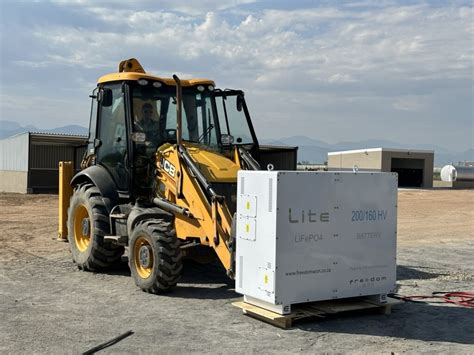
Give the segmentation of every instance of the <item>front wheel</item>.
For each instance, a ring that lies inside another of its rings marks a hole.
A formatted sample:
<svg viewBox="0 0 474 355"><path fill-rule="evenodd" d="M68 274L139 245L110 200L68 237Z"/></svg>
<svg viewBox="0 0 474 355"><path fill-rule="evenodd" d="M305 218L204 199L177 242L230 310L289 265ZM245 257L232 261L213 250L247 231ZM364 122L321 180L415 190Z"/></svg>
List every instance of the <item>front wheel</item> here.
<svg viewBox="0 0 474 355"><path fill-rule="evenodd" d="M136 285L146 292L153 293L163 293L176 286L182 271L182 258L179 240L176 237L175 232L172 228L172 222L165 219L154 219L140 222L134 228L129 243L129 264L132 276L134 278Z"/></svg>

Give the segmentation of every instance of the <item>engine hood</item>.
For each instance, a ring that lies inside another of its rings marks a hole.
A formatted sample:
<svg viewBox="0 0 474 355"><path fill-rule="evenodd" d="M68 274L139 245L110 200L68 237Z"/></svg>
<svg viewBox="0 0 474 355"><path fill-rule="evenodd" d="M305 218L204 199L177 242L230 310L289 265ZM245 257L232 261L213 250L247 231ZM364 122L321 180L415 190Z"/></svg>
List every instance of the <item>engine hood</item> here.
<svg viewBox="0 0 474 355"><path fill-rule="evenodd" d="M236 183L237 179L237 173L240 169L240 167L227 157L211 149L201 145L185 142L183 145L185 146L189 154L197 165L202 173L209 182L232 183ZM160 153L166 156L168 151L176 149L173 145L166 145L159 148Z"/></svg>

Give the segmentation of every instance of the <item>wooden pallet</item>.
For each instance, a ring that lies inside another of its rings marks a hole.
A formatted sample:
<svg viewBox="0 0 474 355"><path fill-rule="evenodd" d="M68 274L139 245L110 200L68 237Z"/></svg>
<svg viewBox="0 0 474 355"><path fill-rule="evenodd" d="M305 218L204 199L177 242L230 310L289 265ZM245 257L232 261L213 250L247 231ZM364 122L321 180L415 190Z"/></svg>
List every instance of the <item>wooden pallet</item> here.
<svg viewBox="0 0 474 355"><path fill-rule="evenodd" d="M387 303L381 303L365 298L354 298L315 302L292 306L293 310L289 315L282 315L254 305L242 301L231 303L235 306L242 309L243 313L247 315L284 329L291 328L294 321L307 320L321 318L325 318L329 316L346 312L351 312L365 310L374 310L382 314L390 314L392 306L401 303L401 301L387 297Z"/></svg>

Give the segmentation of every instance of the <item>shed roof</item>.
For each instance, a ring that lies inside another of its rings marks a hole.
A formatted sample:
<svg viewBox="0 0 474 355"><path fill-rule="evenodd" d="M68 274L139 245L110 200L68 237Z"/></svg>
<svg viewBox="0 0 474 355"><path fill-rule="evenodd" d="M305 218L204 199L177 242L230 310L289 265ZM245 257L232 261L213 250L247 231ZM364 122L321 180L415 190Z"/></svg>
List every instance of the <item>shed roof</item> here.
<svg viewBox="0 0 474 355"><path fill-rule="evenodd" d="M411 153L430 154L434 154L434 150L424 150L406 149L384 148L366 148L368 149L364 149L350 150L342 151L328 152L328 155L347 154L369 153L370 152L392 152L405 153L409 152Z"/></svg>
<svg viewBox="0 0 474 355"><path fill-rule="evenodd" d="M51 132L29 131L24 132L2 139L1 141L7 140L18 137L23 136L29 135L29 136L33 142L48 142L79 143L85 143L88 137L89 136L83 135L68 134Z"/></svg>

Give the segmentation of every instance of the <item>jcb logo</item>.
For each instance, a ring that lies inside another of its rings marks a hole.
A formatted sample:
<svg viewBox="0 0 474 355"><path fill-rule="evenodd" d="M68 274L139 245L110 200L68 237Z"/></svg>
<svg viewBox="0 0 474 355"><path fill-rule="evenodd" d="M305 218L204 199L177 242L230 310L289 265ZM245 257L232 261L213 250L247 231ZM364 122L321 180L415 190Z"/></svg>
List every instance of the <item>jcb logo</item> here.
<svg viewBox="0 0 474 355"><path fill-rule="evenodd" d="M174 178L175 176L176 169L174 165L173 165L167 160L163 158L162 157L161 164L162 168L172 177Z"/></svg>

